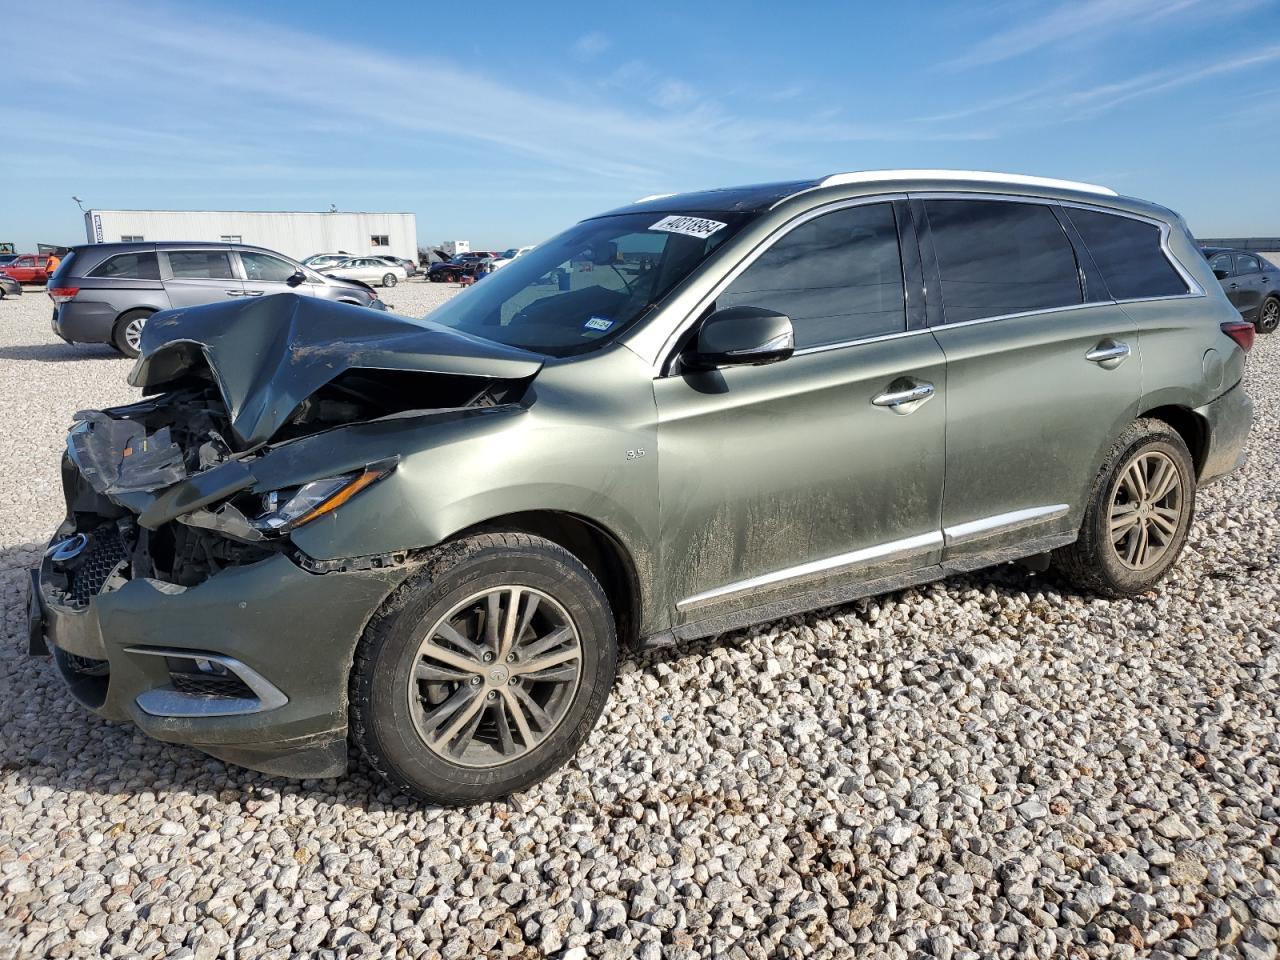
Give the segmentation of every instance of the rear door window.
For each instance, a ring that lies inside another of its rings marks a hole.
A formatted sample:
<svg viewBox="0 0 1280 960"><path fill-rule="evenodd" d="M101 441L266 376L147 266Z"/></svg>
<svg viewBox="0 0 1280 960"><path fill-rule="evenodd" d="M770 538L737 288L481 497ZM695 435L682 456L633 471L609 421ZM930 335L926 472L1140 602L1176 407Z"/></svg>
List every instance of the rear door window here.
<svg viewBox="0 0 1280 960"><path fill-rule="evenodd" d="M1243 254L1236 254L1236 271L1238 275L1243 276L1262 272L1261 262L1254 256Z"/></svg>
<svg viewBox="0 0 1280 960"><path fill-rule="evenodd" d="M939 272L945 323L952 323L1073 306L1082 303L1081 283L1073 247L1050 205L1015 201L932 199L924 202Z"/></svg>
<svg viewBox="0 0 1280 960"><path fill-rule="evenodd" d="M167 254L171 272L175 279L236 279L231 266L229 253L225 251L171 251Z"/></svg>
<svg viewBox="0 0 1280 960"><path fill-rule="evenodd" d="M1156 224L1130 217L1065 206L1064 211L1076 228L1103 275L1112 296L1118 300L1145 299L1188 294L1188 286L1166 256L1161 243L1161 230Z"/></svg>
<svg viewBox="0 0 1280 960"><path fill-rule="evenodd" d="M1209 262L1211 268L1215 273L1215 275L1220 274L1229 277L1234 275L1233 256L1229 253L1220 253L1211 258Z"/></svg>
<svg viewBox="0 0 1280 960"><path fill-rule="evenodd" d="M109 258L91 271L88 276L96 278L150 280L159 280L160 276L156 252L138 252L136 253L118 254Z"/></svg>
<svg viewBox="0 0 1280 960"><path fill-rule="evenodd" d="M905 307L903 273L895 217L891 203L872 203L835 210L796 227L773 244L717 297L716 307L753 306L776 310L792 319L796 348L821 346L905 331Z"/></svg>

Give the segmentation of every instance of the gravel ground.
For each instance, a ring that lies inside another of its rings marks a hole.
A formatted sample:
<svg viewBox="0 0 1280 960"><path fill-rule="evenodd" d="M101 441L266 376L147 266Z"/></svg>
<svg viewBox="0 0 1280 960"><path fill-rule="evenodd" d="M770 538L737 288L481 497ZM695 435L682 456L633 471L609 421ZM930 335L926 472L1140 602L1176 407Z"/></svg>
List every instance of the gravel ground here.
<svg viewBox="0 0 1280 960"><path fill-rule="evenodd" d="M0 498L4 632L0 664L0 956L225 957L365 956L674 957L1275 957L1280 921L1280 643L1276 562L1280 557L1280 336L1261 342L1250 359L1249 387L1259 406L1247 470L1203 492L1193 536L1175 573L1151 596L1116 603L1061 593L1051 580L1006 568L774 624L626 664L602 724L569 768L513 802L458 811L418 808L386 792L361 765L342 781L289 782L247 772L92 718L74 704L48 662L24 657L23 571L60 514L56 459L72 411L129 399L125 362L100 349L65 347L48 333L46 297L0 303L0 407L6 475ZM388 298L411 314L449 289L406 284Z"/></svg>

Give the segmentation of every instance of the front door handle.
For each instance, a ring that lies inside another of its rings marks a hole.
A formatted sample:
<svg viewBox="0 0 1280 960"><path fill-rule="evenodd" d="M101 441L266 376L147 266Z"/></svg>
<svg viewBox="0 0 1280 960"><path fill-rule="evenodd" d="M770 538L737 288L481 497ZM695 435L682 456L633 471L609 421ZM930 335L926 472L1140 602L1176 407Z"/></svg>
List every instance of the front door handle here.
<svg viewBox="0 0 1280 960"><path fill-rule="evenodd" d="M1131 349L1127 343L1108 339L1101 342L1085 354L1085 359L1098 364L1106 369L1113 369L1118 366L1130 355Z"/></svg>
<svg viewBox="0 0 1280 960"><path fill-rule="evenodd" d="M898 414L905 415L911 413L935 394L934 384L905 377L896 380L889 384L888 389L872 398L872 404L878 407L887 408Z"/></svg>

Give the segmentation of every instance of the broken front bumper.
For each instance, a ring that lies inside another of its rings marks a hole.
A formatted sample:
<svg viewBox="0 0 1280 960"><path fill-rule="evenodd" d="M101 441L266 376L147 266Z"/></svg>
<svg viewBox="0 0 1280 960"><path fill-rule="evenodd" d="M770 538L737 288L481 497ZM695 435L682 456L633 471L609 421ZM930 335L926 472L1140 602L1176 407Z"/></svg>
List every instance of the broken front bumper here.
<svg viewBox="0 0 1280 960"><path fill-rule="evenodd" d="M404 566L318 574L305 571L283 553L256 562L229 568L187 588L142 577L115 584L106 576L100 592L90 597L69 596L50 555L33 574L29 634L33 653L50 652L73 697L102 718L129 721L157 740L192 746L221 759L272 774L295 777L337 776L346 771L347 682L355 644L373 611L409 571Z"/></svg>

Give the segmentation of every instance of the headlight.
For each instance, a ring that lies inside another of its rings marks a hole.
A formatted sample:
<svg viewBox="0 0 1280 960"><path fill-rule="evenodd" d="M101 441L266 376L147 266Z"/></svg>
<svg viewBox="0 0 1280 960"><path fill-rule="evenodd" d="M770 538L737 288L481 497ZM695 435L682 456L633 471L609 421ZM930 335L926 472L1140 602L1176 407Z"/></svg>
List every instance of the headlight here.
<svg viewBox="0 0 1280 960"><path fill-rule="evenodd" d="M299 527L341 506L362 490L389 474L395 467L395 459L370 465L362 470L310 482L299 487L269 492L262 497L264 512L250 522L254 527L265 532L282 532Z"/></svg>

